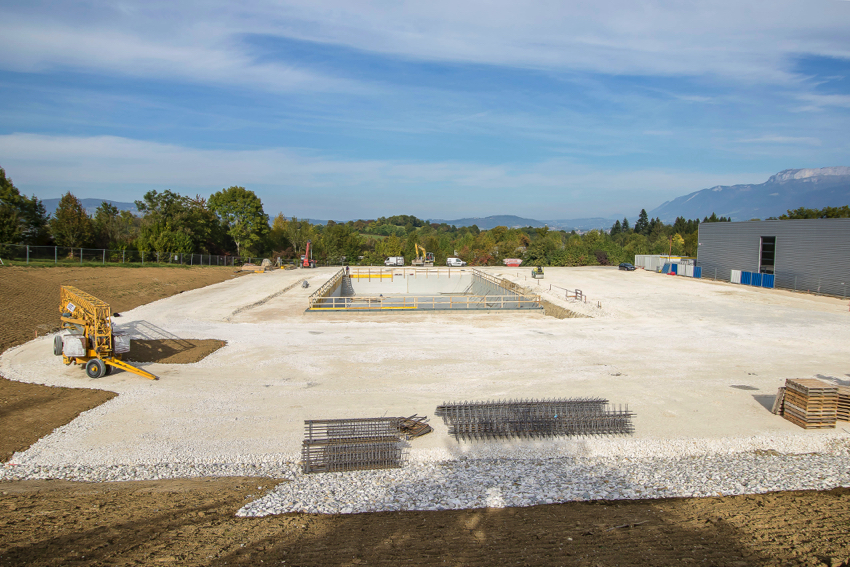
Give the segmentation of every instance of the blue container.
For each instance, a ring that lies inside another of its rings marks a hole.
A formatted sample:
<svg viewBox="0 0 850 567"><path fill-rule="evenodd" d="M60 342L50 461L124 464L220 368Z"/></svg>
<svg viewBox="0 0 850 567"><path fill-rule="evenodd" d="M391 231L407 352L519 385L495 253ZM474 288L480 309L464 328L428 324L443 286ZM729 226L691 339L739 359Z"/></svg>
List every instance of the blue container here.
<svg viewBox="0 0 850 567"><path fill-rule="evenodd" d="M667 274L670 272L670 268L671 264L669 263L664 263L661 270L661 273L666 274Z"/></svg>
<svg viewBox="0 0 850 567"><path fill-rule="evenodd" d="M702 271L701 267L696 267L694 268L693 277L696 278L701 278L701 271Z"/></svg>
<svg viewBox="0 0 850 567"><path fill-rule="evenodd" d="M671 268L670 273L674 274L678 274L678 269L677 271L678 265L676 264L671 264Z"/></svg>
<svg viewBox="0 0 850 567"><path fill-rule="evenodd" d="M751 284L752 274L751 272L743 272L742 270L741 277L741 282L739 282L743 285L749 285Z"/></svg>
<svg viewBox="0 0 850 567"><path fill-rule="evenodd" d="M751 282L751 286L761 287L762 283L762 274L760 273L752 273Z"/></svg>
<svg viewBox="0 0 850 567"><path fill-rule="evenodd" d="M769 288L775 288L775 274L762 274L762 287Z"/></svg>

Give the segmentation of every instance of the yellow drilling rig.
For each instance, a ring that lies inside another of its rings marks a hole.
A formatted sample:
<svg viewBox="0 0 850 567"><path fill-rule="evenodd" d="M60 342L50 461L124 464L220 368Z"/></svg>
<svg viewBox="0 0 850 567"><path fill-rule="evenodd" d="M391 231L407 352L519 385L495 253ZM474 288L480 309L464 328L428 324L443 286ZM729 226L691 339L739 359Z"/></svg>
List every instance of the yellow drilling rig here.
<svg viewBox="0 0 850 567"><path fill-rule="evenodd" d="M66 365L81 364L90 378L98 378L110 374L114 367L154 380L158 379L155 375L120 360L121 353L128 352L130 345L129 338L113 334L110 308L108 304L72 286L60 286L60 315L62 328L71 331L66 335L55 335L54 340L54 354L63 356L63 361Z"/></svg>

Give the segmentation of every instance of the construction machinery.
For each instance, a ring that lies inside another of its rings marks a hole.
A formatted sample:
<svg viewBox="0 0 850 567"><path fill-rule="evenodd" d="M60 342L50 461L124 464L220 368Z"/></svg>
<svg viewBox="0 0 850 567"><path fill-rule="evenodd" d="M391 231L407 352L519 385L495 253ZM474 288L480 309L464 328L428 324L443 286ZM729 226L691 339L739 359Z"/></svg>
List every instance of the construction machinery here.
<svg viewBox="0 0 850 567"><path fill-rule="evenodd" d="M54 354L63 356L63 361L66 365L81 364L90 378L99 378L111 373L114 367L154 380L158 379L155 375L120 360L121 353L130 351L130 339L113 333L110 308L108 304L72 286L60 286L60 301L61 327L71 333L54 337Z"/></svg>
<svg viewBox="0 0 850 567"><path fill-rule="evenodd" d="M305 250L305 254L301 256L301 267L306 268L316 268L316 263L311 257L311 247L312 245L311 240L308 240L306 246Z"/></svg>
<svg viewBox="0 0 850 567"><path fill-rule="evenodd" d="M532 277L535 279L543 279L544 277L544 271L542 266L539 266L535 268L532 268L531 273Z"/></svg>
<svg viewBox="0 0 850 567"><path fill-rule="evenodd" d="M425 248L416 243L415 244L416 252L417 256L411 263L412 266L427 267L434 267L434 254L426 252Z"/></svg>

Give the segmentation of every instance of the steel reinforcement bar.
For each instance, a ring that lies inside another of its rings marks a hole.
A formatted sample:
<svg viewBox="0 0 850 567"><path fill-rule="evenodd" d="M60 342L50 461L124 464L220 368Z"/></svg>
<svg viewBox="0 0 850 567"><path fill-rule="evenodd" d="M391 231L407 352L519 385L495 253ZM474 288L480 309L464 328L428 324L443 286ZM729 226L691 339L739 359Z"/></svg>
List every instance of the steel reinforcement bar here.
<svg viewBox="0 0 850 567"><path fill-rule="evenodd" d="M567 399L465 402L440 405L435 414L441 416L448 427L449 433L459 439L484 439L488 438L617 435L631 434L634 430L631 420L634 414L626 408L612 408L607 400L599 398L572 398Z"/></svg>
<svg viewBox="0 0 850 567"><path fill-rule="evenodd" d="M362 441L354 440L343 440L332 442L316 442L304 441L302 447L302 469L304 473L331 472L396 468L400 468L404 462L404 450L398 437L382 439L371 439Z"/></svg>

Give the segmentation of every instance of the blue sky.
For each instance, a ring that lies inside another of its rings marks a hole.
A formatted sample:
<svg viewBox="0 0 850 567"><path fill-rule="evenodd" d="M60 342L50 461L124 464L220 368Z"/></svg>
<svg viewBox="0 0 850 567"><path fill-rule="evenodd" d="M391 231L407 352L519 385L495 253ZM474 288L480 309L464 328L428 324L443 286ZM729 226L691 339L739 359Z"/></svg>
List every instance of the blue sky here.
<svg viewBox="0 0 850 567"><path fill-rule="evenodd" d="M411 213L427 219L508 214L544 219L637 214L685 193L720 184L759 183L782 169L850 165L850 10L849 1L769 2L444 2L181 2L32 2L0 5L5 31L0 37L0 164L23 192L50 199L70 190L78 196L133 201L151 188L205 196L230 185L242 185L260 194L268 213L340 219Z"/></svg>

